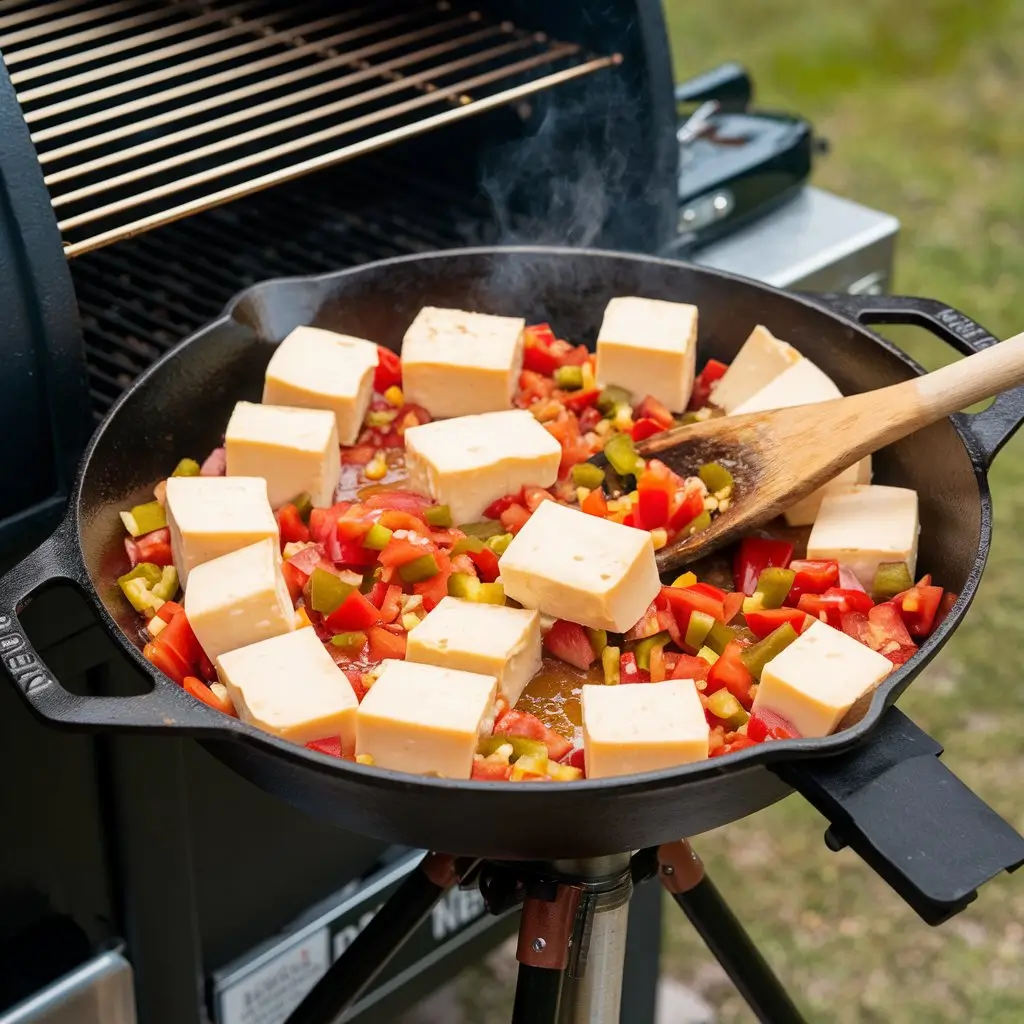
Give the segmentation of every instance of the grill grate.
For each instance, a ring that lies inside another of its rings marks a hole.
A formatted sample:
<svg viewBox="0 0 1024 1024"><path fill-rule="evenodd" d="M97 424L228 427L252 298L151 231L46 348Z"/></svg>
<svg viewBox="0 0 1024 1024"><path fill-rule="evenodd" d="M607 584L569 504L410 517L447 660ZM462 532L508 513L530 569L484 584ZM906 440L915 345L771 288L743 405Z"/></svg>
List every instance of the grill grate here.
<svg viewBox="0 0 1024 1024"><path fill-rule="evenodd" d="M98 420L145 369L203 323L217 316L231 297L249 285L272 277L316 274L391 256L463 245L490 244L498 240L499 228L488 202L462 183L425 177L422 166L370 159L349 165L343 174L316 175L234 204L219 207L73 261L71 265L82 321L93 415Z"/></svg>
<svg viewBox="0 0 1024 1024"><path fill-rule="evenodd" d="M329 166L617 63L619 56L593 56L580 49L443 2L416 0L368 0L363 7L339 10L311 0L282 5L265 0L132 0L95 4L79 0L0 0L0 45L41 162L69 258Z"/></svg>

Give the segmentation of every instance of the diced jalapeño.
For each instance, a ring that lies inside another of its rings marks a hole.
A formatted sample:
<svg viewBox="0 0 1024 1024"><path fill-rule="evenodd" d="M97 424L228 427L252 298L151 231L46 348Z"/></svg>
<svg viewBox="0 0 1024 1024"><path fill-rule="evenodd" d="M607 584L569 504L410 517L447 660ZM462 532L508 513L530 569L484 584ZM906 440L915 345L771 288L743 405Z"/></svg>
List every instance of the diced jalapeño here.
<svg viewBox="0 0 1024 1024"><path fill-rule="evenodd" d="M797 634L791 624L785 623L757 643L743 650L740 656L742 662L752 676L759 680L765 666L793 642L797 639Z"/></svg>

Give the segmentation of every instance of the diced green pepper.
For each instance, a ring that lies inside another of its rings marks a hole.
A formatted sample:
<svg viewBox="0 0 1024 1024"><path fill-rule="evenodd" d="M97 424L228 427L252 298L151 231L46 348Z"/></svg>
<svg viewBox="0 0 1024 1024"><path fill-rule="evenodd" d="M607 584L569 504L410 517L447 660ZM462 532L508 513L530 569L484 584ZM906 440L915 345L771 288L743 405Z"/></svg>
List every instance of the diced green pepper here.
<svg viewBox="0 0 1024 1024"><path fill-rule="evenodd" d="M719 658L719 655L709 647L703 646L697 651L697 656L707 661L709 665L714 665Z"/></svg>
<svg viewBox="0 0 1024 1024"><path fill-rule="evenodd" d="M724 688L716 691L707 698L708 710L718 718L724 720L734 729L739 728L748 720L749 716L735 696Z"/></svg>
<svg viewBox="0 0 1024 1024"><path fill-rule="evenodd" d="M687 411L678 420L679 425L691 425L701 421L702 417L700 417L696 411Z"/></svg>
<svg viewBox="0 0 1024 1024"><path fill-rule="evenodd" d="M313 508L311 496L306 492L302 492L293 499L291 503L295 506L300 516L304 523L308 523Z"/></svg>
<svg viewBox="0 0 1024 1024"><path fill-rule="evenodd" d="M564 390L572 391L581 389L583 385L583 379L582 366L561 366L555 370L554 379L556 386Z"/></svg>
<svg viewBox="0 0 1024 1024"><path fill-rule="evenodd" d="M163 505L156 500L135 506L128 512L121 512L120 516L126 528L133 538L164 528L167 524L166 513Z"/></svg>
<svg viewBox="0 0 1024 1024"><path fill-rule="evenodd" d="M875 574L872 589L872 596L876 602L884 602L913 587L914 583L911 577L907 564L903 562L886 562L879 564Z"/></svg>
<svg viewBox="0 0 1024 1024"><path fill-rule="evenodd" d="M476 537L482 540L505 533L505 529L498 520L488 520L490 519L461 525L457 528L468 536Z"/></svg>
<svg viewBox="0 0 1024 1024"><path fill-rule="evenodd" d="M448 528L453 525L453 521L451 511L449 505L438 505L429 507L424 510L424 515L427 522L432 526L439 528Z"/></svg>
<svg viewBox="0 0 1024 1024"><path fill-rule="evenodd" d="M638 668L646 671L650 671L650 659L652 650L656 647L664 647L670 639L668 632L662 632L638 641L634 650Z"/></svg>
<svg viewBox="0 0 1024 1024"><path fill-rule="evenodd" d="M423 582L435 576L440 570L437 560L433 554L425 554L399 567L398 571L399 575L404 582L413 584Z"/></svg>
<svg viewBox="0 0 1024 1024"><path fill-rule="evenodd" d="M508 743L512 748L512 759L517 759L521 757L547 757L548 752L545 742L518 736L496 734L480 739L476 752L485 757L492 755L502 746Z"/></svg>
<svg viewBox="0 0 1024 1024"><path fill-rule="evenodd" d="M372 550L382 551L390 541L393 534L392 530L378 523L374 523L367 532L362 541L362 546Z"/></svg>
<svg viewBox="0 0 1024 1024"><path fill-rule="evenodd" d="M696 517L691 521L688 527L688 534L692 536L709 528L711 524L710 511L704 510Z"/></svg>
<svg viewBox="0 0 1024 1024"><path fill-rule="evenodd" d="M610 685L615 685L620 683L620 648L607 645L602 652L601 659L605 684Z"/></svg>
<svg viewBox="0 0 1024 1024"><path fill-rule="evenodd" d="M353 590L353 586L327 570L318 567L313 570L310 579L310 601L314 610L323 615L328 615L337 609Z"/></svg>
<svg viewBox="0 0 1024 1024"><path fill-rule="evenodd" d="M707 463L700 466L698 470L698 475L709 491L713 494L733 486L733 476L725 467L718 463Z"/></svg>
<svg viewBox="0 0 1024 1024"><path fill-rule="evenodd" d="M765 666L793 642L797 639L797 633L791 624L785 623L758 642L743 650L740 656L742 662L752 676L759 680Z"/></svg>
<svg viewBox="0 0 1024 1024"><path fill-rule="evenodd" d="M756 585L754 597L760 597L759 609L776 609L781 607L789 593L795 579L795 574L793 570L775 567L770 567L763 570L760 574Z"/></svg>
<svg viewBox="0 0 1024 1024"><path fill-rule="evenodd" d="M736 633L735 629L715 620L704 640L704 644L716 653L720 655L724 650L728 643L735 639Z"/></svg>
<svg viewBox="0 0 1024 1024"><path fill-rule="evenodd" d="M452 573L449 577L447 583L447 593L452 597L477 603L505 605L505 598L503 585L499 583L483 583L470 573Z"/></svg>
<svg viewBox="0 0 1024 1024"><path fill-rule="evenodd" d="M609 438L604 447L604 454L612 468L621 476L626 476L636 474L638 459L632 439L628 434L620 433Z"/></svg>
<svg viewBox="0 0 1024 1024"><path fill-rule="evenodd" d="M129 581L140 578L146 582L147 587L155 586L161 579L161 567L151 563L139 563L127 573L118 578L118 583L122 586Z"/></svg>
<svg viewBox="0 0 1024 1024"><path fill-rule="evenodd" d="M585 626L585 631L590 642L592 650L596 656L600 657L607 646L608 640L608 634L606 630L602 629L593 629Z"/></svg>
<svg viewBox="0 0 1024 1024"><path fill-rule="evenodd" d="M198 476L201 470L200 465L196 460L185 458L180 460L171 475L175 477Z"/></svg>
<svg viewBox="0 0 1024 1024"><path fill-rule="evenodd" d="M364 594L368 594L379 580L382 572L381 567L378 566L364 574L358 586L360 593Z"/></svg>
<svg viewBox="0 0 1024 1024"><path fill-rule="evenodd" d="M605 477L605 470L589 462L583 462L573 466L571 472L572 480L574 485L594 490L603 484Z"/></svg>
<svg viewBox="0 0 1024 1024"><path fill-rule="evenodd" d="M126 581L120 584L122 591L135 610L141 613L155 612L164 602L155 596L145 580L141 577Z"/></svg>
<svg viewBox="0 0 1024 1024"><path fill-rule="evenodd" d="M367 642L367 636L365 632L359 631L348 631L336 635L331 638L331 643L333 646L356 652L360 651Z"/></svg>
<svg viewBox="0 0 1024 1024"><path fill-rule="evenodd" d="M691 614L688 622L684 641L685 647L695 651L705 644L706 640L716 621L710 614L695 609Z"/></svg>
<svg viewBox="0 0 1024 1024"><path fill-rule="evenodd" d="M511 532L489 537L486 542L488 547L500 558L506 551L513 538Z"/></svg>
<svg viewBox="0 0 1024 1024"><path fill-rule="evenodd" d="M597 406L604 415L612 414L622 405L632 406L632 394L627 390L610 384L603 389L597 401Z"/></svg>
<svg viewBox="0 0 1024 1024"><path fill-rule="evenodd" d="M151 587L153 595L162 601L170 601L176 594L179 587L179 581L177 571L174 566L162 567L159 580Z"/></svg>
<svg viewBox="0 0 1024 1024"><path fill-rule="evenodd" d="M468 536L458 540L453 547L452 554L457 555L463 553L478 553L484 550L488 545L482 540L476 537Z"/></svg>

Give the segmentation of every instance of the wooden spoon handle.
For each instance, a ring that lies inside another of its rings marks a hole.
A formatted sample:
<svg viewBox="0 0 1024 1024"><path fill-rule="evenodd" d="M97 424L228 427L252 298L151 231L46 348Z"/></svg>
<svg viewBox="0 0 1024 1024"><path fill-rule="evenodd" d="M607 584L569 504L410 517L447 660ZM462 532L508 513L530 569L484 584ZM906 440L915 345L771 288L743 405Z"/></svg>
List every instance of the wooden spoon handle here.
<svg viewBox="0 0 1024 1024"><path fill-rule="evenodd" d="M930 422L956 412L972 404L1024 383L1024 332L1009 339L917 379L914 383L919 397L921 413Z"/></svg>

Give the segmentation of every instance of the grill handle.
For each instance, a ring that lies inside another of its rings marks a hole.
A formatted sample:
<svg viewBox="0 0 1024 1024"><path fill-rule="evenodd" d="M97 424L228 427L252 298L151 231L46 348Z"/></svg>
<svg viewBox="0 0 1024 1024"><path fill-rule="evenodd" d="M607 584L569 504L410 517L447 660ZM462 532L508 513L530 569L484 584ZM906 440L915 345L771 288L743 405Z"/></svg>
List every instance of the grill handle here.
<svg viewBox="0 0 1024 1024"><path fill-rule="evenodd" d="M189 696L137 653L133 662L154 683L151 691L143 695L109 697L73 694L62 687L32 644L19 618L22 611L41 591L57 583L69 583L84 595L88 595L88 576L78 548L77 526L73 516L68 515L54 533L0 579L0 667L35 713L49 722L70 728L151 731L173 726L198 734L223 734L225 716Z"/></svg>
<svg viewBox="0 0 1024 1024"><path fill-rule="evenodd" d="M978 888L1004 871L1012 872L1024 863L1024 838L964 784L939 759L943 747L895 708L889 709L867 742L839 756L774 765L770 768L814 806L830 823L824 842L835 852L849 845L929 925L938 925L961 911L976 898Z"/></svg>
<svg viewBox="0 0 1024 1024"><path fill-rule="evenodd" d="M911 325L925 329L948 344L962 355L972 355L1000 341L973 319L937 300L917 297L880 295L829 294L808 296L856 322L865 325ZM973 414L961 414L957 417L967 428L980 450L984 467L988 468L1002 447L1024 423L1024 388L1016 388L999 395L986 410Z"/></svg>

